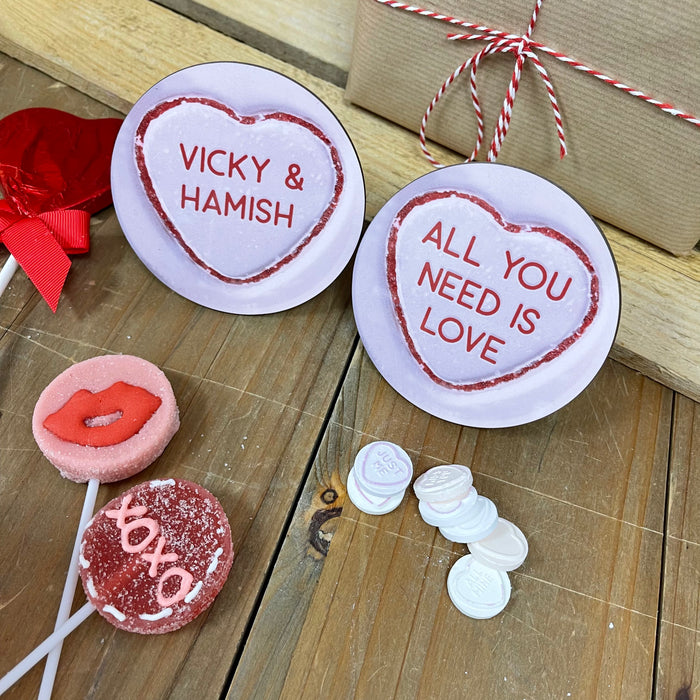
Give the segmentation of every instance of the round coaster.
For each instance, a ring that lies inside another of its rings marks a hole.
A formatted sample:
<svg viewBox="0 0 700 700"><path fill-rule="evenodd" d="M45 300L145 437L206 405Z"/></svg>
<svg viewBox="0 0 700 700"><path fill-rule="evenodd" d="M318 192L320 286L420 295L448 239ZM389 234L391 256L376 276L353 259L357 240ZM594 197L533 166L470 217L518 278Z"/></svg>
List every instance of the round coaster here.
<svg viewBox="0 0 700 700"><path fill-rule="evenodd" d="M358 509L370 515L381 515L386 514L394 510L401 502L404 495L404 490L390 496L383 496L375 495L364 490L357 482L354 468L352 468L348 474L346 487L349 498Z"/></svg>
<svg viewBox="0 0 700 700"><path fill-rule="evenodd" d="M421 474L415 481L413 487L418 499L431 503L455 502L466 498L472 486L472 477L471 470L463 465L452 464L434 467Z"/></svg>
<svg viewBox="0 0 700 700"><path fill-rule="evenodd" d="M478 496L476 503L463 521L453 526L440 526L440 532L445 538L453 542L462 543L475 542L491 534L498 524L498 513L495 504L489 499L483 496Z"/></svg>
<svg viewBox="0 0 700 700"><path fill-rule="evenodd" d="M493 617L502 611L506 607L511 595L511 584L507 573L484 566L477 561L470 555L463 556L453 565L448 574L447 583L448 594L453 603L463 614L476 619L485 619Z"/></svg>
<svg viewBox="0 0 700 700"><path fill-rule="evenodd" d="M411 460L407 453L399 446L390 442L382 441L376 441L364 446L358 453L355 459L353 468L355 479L365 492L380 496L389 496L404 492L411 480L413 472Z"/></svg>
<svg viewBox="0 0 700 700"><path fill-rule="evenodd" d="M464 499L457 501L445 503L429 503L423 500L419 500L418 504L420 514L423 520L430 525L437 527L457 525L470 515L476 504L478 495L476 489L472 486Z"/></svg>
<svg viewBox="0 0 700 700"><path fill-rule="evenodd" d="M614 340L620 312L620 290L616 267L609 247L595 221L564 191L541 177L513 167L491 163L472 163L447 167L425 175L399 191L379 212L365 233L356 258L353 280L353 308L363 344L380 373L400 394L420 408L440 418L475 427L502 427L526 423L554 412L578 395L597 374Z"/></svg>
<svg viewBox="0 0 700 700"><path fill-rule="evenodd" d="M170 288L192 301L218 310L246 314L269 313L296 306L318 294L338 276L354 252L363 225L365 194L360 164L350 139L332 112L306 88L280 74L258 66L229 62L194 65L164 78L139 99L125 119L115 143L112 164L112 194L119 221L132 248L151 272Z"/></svg>
<svg viewBox="0 0 700 700"><path fill-rule="evenodd" d="M469 551L477 561L486 566L505 571L511 571L522 565L528 555L528 543L522 532L516 525L505 519L499 518L496 527L489 535L476 541L468 542Z"/></svg>

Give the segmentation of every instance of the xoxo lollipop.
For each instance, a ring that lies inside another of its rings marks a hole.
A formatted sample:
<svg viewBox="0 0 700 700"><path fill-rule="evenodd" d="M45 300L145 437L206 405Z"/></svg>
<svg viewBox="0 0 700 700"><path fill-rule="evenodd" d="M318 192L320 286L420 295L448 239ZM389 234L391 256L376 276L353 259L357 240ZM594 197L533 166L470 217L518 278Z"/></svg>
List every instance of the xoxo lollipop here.
<svg viewBox="0 0 700 700"><path fill-rule="evenodd" d="M96 610L110 623L121 629L146 634L164 633L176 630L188 623L210 606L226 581L234 557L229 523L221 504L210 492L193 482L177 479L160 479L137 485L111 501L98 512L85 529L80 549L80 575L89 601L12 670L0 680L0 695L10 687L85 619Z"/></svg>
<svg viewBox="0 0 700 700"><path fill-rule="evenodd" d="M86 521L92 513L99 483L107 483L130 477L144 469L160 455L179 426L179 414L172 388L162 371L150 362L134 356L116 355L96 357L74 365L55 378L40 395L34 410L32 425L34 437L41 451L63 476L77 482L89 482L56 624L58 628L68 617L77 580L78 547ZM49 697L60 653L60 644L49 656L39 698Z"/></svg>

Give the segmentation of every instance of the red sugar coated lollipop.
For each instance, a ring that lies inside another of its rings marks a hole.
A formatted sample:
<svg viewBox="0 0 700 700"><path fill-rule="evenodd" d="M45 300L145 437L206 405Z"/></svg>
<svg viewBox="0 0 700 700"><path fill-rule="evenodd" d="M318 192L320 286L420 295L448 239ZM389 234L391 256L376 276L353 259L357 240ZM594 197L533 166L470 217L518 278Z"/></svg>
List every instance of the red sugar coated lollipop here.
<svg viewBox="0 0 700 700"><path fill-rule="evenodd" d="M87 597L103 617L118 628L144 634L165 633L178 629L192 620L210 605L223 586L232 565L233 553L230 528L225 512L216 498L204 488L187 480L167 479L147 482L132 488L113 500L100 510L86 528L80 552L80 574Z"/></svg>

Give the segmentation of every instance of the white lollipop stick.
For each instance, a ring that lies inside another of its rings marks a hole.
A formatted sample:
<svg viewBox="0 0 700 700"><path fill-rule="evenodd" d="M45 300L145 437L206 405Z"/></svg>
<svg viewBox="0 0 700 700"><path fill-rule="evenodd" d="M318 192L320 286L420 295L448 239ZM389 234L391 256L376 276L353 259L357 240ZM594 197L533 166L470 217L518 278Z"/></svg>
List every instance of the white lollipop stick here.
<svg viewBox="0 0 700 700"><path fill-rule="evenodd" d="M55 631L59 629L69 618L75 591L79 575L79 558L82 536L86 526L93 513L100 480L92 478L88 482L85 497L72 554L55 625ZM40 689L38 697L39 700L48 700L51 696L61 652L63 641L59 641L48 655Z"/></svg>
<svg viewBox="0 0 700 700"><path fill-rule="evenodd" d="M59 643L95 611L94 605L89 602L82 607L51 635L46 639L8 673L0 679L0 696L6 691L41 660Z"/></svg>
<svg viewBox="0 0 700 700"><path fill-rule="evenodd" d="M2 295L19 266L17 261L14 256L10 255L0 271L0 295Z"/></svg>

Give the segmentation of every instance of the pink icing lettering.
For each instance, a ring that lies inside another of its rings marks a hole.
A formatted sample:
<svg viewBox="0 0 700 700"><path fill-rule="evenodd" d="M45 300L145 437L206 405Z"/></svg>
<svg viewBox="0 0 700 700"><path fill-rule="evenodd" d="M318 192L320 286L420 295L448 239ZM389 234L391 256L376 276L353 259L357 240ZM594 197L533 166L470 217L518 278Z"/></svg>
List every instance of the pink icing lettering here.
<svg viewBox="0 0 700 700"><path fill-rule="evenodd" d="M121 529L121 545L125 552L132 553L143 552L160 532L160 526L156 521L150 518L141 518L132 521L124 525ZM133 546L129 540L129 535L132 531L146 527L150 533L145 538Z"/></svg>
<svg viewBox="0 0 700 700"><path fill-rule="evenodd" d="M119 510L109 510L105 513L107 517L117 520L117 525L120 529L124 528L126 518L131 516L135 517L139 517L143 515L147 512L147 508L144 506L137 506L133 508L128 508L133 496L129 493L123 500L120 506Z"/></svg>
<svg viewBox="0 0 700 700"><path fill-rule="evenodd" d="M147 561L151 562L148 574L155 578L157 575L157 568L161 563L178 561L179 556L173 552L162 554L166 543L165 537L160 536L157 543L156 548L152 553L143 553L142 558Z"/></svg>
<svg viewBox="0 0 700 700"><path fill-rule="evenodd" d="M120 531L120 543L125 552L134 554L140 553L143 560L150 563L148 572L150 577L155 578L158 574L158 567L162 564L176 562L180 556L174 552L163 553L168 541L160 533L160 525L155 519L142 517L147 511L146 506L136 506L131 508L132 495L128 494L123 499L118 510L108 510L104 512L107 517L116 520L116 524ZM162 574L157 585L156 601L164 609L184 599L190 591L194 577L187 571L179 567L171 567ZM173 596L164 596L163 591L164 584L174 576L180 576L180 586ZM136 544L132 544L128 537L133 531L146 528L148 532L145 538ZM158 537L154 550L148 553L144 551L154 540ZM127 523L126 518L135 518Z"/></svg>
<svg viewBox="0 0 700 700"><path fill-rule="evenodd" d="M190 590L193 579L192 575L184 569L177 567L172 567L165 572L159 580L157 590L157 602L162 607L167 607L184 599ZM179 576L181 580L178 591L173 595L166 598L163 594L163 588L165 581L174 576Z"/></svg>

